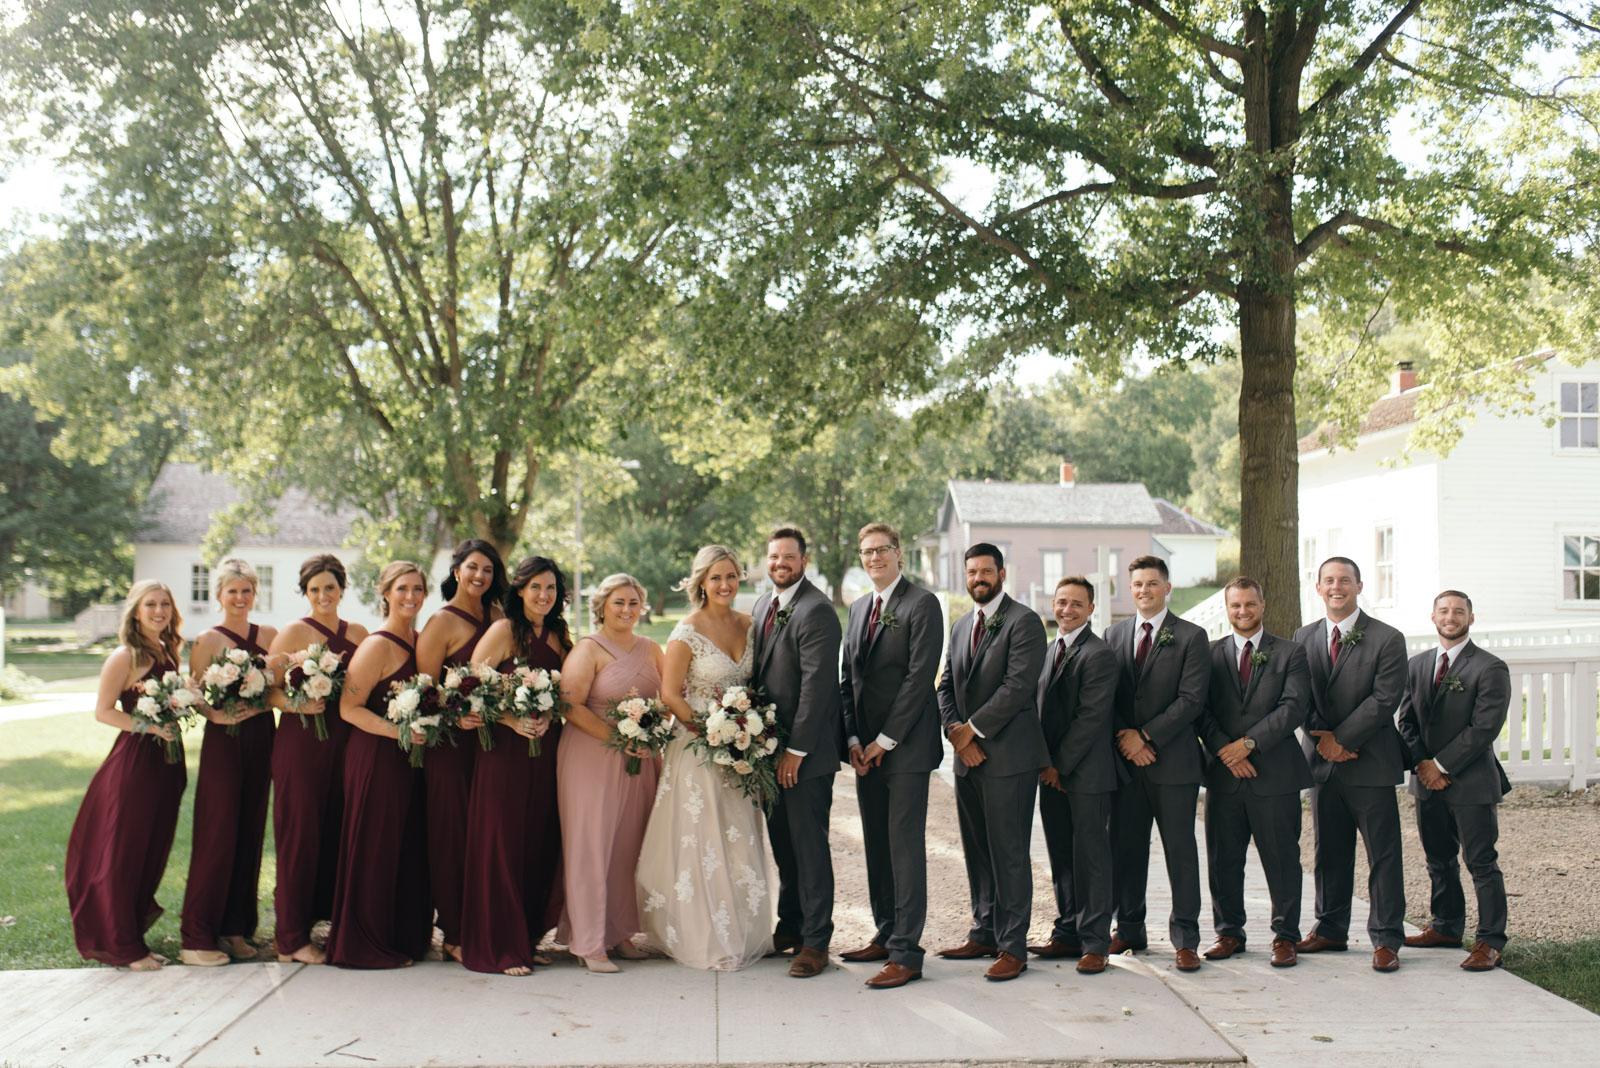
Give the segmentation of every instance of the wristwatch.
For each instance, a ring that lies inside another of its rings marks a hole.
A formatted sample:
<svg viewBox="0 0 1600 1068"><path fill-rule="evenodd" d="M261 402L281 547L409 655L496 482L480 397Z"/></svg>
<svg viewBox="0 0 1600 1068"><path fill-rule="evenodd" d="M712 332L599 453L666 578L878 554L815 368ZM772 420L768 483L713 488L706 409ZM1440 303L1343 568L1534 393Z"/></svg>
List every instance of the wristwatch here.
<svg viewBox="0 0 1600 1068"><path fill-rule="evenodd" d="M1243 745L1247 751L1254 751L1257 747L1256 740L1247 735L1242 738Z"/></svg>

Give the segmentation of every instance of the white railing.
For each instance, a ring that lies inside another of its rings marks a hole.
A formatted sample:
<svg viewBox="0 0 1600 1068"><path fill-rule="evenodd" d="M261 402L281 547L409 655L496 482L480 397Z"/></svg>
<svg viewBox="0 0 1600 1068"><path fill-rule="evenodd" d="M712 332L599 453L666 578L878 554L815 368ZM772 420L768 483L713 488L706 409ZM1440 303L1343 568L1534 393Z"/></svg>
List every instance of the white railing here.
<svg viewBox="0 0 1600 1068"><path fill-rule="evenodd" d="M74 618L75 637L80 646L86 646L99 639L116 636L119 629L122 608L116 605L96 605L85 609Z"/></svg>
<svg viewBox="0 0 1600 1068"><path fill-rule="evenodd" d="M1230 624L1226 614L1225 590L1219 590L1181 614L1182 618L1199 626L1206 631L1208 639L1213 640L1222 637L1230 632Z"/></svg>

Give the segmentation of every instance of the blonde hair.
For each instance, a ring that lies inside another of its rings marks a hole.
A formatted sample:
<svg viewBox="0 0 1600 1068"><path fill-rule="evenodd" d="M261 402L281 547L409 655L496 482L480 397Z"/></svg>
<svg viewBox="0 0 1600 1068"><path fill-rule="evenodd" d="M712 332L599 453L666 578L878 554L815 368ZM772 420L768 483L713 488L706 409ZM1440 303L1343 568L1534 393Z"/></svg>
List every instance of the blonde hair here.
<svg viewBox="0 0 1600 1068"><path fill-rule="evenodd" d="M229 557L222 560L218 565L213 576L212 586L214 598L220 601L223 589L227 584L236 579L243 579L249 582L253 591L259 592L259 578L254 568L244 559L236 557Z"/></svg>
<svg viewBox="0 0 1600 1068"><path fill-rule="evenodd" d="M699 549L692 562L690 575L675 586L675 590L687 592L692 605L704 606L708 600L704 587L705 580L711 568L725 559L733 563L738 573L737 577L742 582L746 576L746 572L736 553L728 547L718 544L710 544Z"/></svg>
<svg viewBox="0 0 1600 1068"><path fill-rule="evenodd" d="M154 579L137 582L131 587L126 598L118 630L119 643L131 651L134 670L158 663L163 657L163 653L175 664L179 663L183 642L180 634L182 619L172 589L163 582ZM138 609L144 598L156 590L166 592L172 605L170 618L159 638L159 645L152 643L140 625L138 618Z"/></svg>
<svg viewBox="0 0 1600 1068"><path fill-rule="evenodd" d="M418 565L408 560L398 560L390 563L383 568L379 576L378 589L384 615L388 615L390 611L388 595L393 586L403 577L414 572L421 575L425 596L429 589L427 573Z"/></svg>
<svg viewBox="0 0 1600 1068"><path fill-rule="evenodd" d="M611 593L624 586L630 586L637 592L642 603L647 597L645 589L637 579L627 573L615 573L603 579L590 601L591 622L597 627L604 626L604 606Z"/></svg>
<svg viewBox="0 0 1600 1068"><path fill-rule="evenodd" d="M892 547L898 550L900 546L900 536L898 531L888 524L880 522L866 524L859 532L857 538L858 547L865 538L872 534L881 534L889 538Z"/></svg>

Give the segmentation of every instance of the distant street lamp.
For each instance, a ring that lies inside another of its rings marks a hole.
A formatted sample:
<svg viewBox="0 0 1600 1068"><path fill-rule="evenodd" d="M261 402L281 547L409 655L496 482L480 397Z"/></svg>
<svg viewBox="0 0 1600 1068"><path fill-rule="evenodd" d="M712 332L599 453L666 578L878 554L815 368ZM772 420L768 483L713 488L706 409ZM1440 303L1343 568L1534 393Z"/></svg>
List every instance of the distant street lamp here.
<svg viewBox="0 0 1600 1068"><path fill-rule="evenodd" d="M583 608L583 545L582 453L575 455L575 529L576 559L574 567L575 611L574 629L577 634L582 635L586 618ZM641 462L635 459L624 459L616 462L621 469L632 471L641 469Z"/></svg>

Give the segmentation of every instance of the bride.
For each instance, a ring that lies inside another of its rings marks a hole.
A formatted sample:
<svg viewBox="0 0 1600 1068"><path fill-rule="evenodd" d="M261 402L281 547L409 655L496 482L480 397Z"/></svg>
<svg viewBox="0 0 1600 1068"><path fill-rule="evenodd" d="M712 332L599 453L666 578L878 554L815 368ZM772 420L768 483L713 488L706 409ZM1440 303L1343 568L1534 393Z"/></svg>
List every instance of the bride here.
<svg viewBox="0 0 1600 1068"><path fill-rule="evenodd" d="M680 731L665 750L660 778L637 869L637 887L644 929L651 941L683 965L729 972L745 967L771 951L774 920L762 812L742 794L725 783L721 771L704 763L701 753L689 748L690 731ZM754 656L752 618L731 608L744 572L733 550L712 544L698 551L689 577L680 588L687 590L693 610L672 632L666 647L661 697L681 722L691 724L725 688L749 684Z"/></svg>

